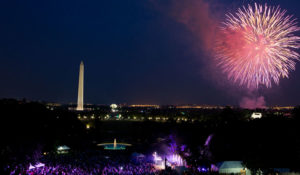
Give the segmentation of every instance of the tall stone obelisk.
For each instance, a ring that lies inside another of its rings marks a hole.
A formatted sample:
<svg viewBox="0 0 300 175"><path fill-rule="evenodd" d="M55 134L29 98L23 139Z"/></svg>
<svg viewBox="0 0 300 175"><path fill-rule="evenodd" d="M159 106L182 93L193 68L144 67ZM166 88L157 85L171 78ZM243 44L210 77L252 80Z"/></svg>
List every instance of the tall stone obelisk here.
<svg viewBox="0 0 300 175"><path fill-rule="evenodd" d="M83 111L84 109L84 104L83 100L84 96L84 66L83 61L81 61L80 66L79 76L78 91L78 95L77 106L76 110L79 111Z"/></svg>

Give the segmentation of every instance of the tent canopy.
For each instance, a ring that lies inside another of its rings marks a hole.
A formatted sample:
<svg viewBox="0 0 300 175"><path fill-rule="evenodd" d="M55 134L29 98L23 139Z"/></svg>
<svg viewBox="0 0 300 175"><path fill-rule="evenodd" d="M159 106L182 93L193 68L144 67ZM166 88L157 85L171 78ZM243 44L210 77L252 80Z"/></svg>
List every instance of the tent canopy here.
<svg viewBox="0 0 300 175"><path fill-rule="evenodd" d="M242 171L245 167L242 165L242 161L226 161L222 162L219 169L219 173L226 174L237 173L241 173L241 169Z"/></svg>
<svg viewBox="0 0 300 175"><path fill-rule="evenodd" d="M70 150L70 148L68 146L64 145L60 146L58 146L57 149L59 151Z"/></svg>

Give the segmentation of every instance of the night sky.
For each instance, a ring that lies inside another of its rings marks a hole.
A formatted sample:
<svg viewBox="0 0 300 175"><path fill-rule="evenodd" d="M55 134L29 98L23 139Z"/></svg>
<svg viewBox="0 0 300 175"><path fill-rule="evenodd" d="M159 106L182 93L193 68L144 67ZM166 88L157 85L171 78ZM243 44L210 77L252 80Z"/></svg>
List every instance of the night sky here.
<svg viewBox="0 0 300 175"><path fill-rule="evenodd" d="M204 48L202 38L198 36L172 14L177 13L172 7L176 0L119 0L97 1L69 0L27 1L2 0L0 4L0 63L0 98L14 98L65 103L76 102L77 97L78 74L80 61L83 60L85 65L85 102L97 104L123 103L134 104L138 103L149 104L187 104L238 105L241 99L249 93L242 89L228 83L223 75L219 75L217 70L209 63L211 58ZM279 86L274 85L272 89L260 89L258 94L265 97L266 105L295 105L300 104L300 62L297 63L296 71L290 73L290 79L282 79ZM218 11L218 15L221 19L223 13L233 11L238 7L254 1L240 0L210 0L212 6L219 9L210 9ZM270 4L279 5L300 20L300 0L273 0L271 1L261 1Z"/></svg>

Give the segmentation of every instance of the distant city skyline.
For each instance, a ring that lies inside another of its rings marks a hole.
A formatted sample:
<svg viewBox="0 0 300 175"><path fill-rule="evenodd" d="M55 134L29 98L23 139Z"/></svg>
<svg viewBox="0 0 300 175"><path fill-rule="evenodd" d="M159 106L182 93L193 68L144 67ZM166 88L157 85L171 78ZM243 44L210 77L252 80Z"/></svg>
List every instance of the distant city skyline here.
<svg viewBox="0 0 300 175"><path fill-rule="evenodd" d="M77 102L78 72L78 64L82 60L85 65L85 103L98 104L126 103L131 104L186 104L233 105L238 106L244 97L253 96L259 97L263 96L267 106L279 105L283 106L300 104L300 63L296 63L296 70L291 72L289 79L281 79L279 86L275 85L269 89L261 89L257 92L248 92L237 86L230 84L225 76L209 62L212 58L203 45L204 39L195 35L191 30L172 14L185 8L193 12L194 7L189 4L181 4L175 0L167 0L163 3L155 0L147 1L134 0L130 1L101 1L87 2L76 0L62 2L50 1L6 1L0 2L1 29L0 34L0 57L1 61L0 70L1 77L0 98L12 98L44 101L68 104ZM229 0L211 0L212 8L219 13L231 12L242 6L252 2ZM287 2L276 0L260 0L259 3L267 3L273 5L278 5L299 20L300 16L299 8L300 0L291 0ZM208 26L204 21L199 28ZM163 7L163 11L158 7Z"/></svg>

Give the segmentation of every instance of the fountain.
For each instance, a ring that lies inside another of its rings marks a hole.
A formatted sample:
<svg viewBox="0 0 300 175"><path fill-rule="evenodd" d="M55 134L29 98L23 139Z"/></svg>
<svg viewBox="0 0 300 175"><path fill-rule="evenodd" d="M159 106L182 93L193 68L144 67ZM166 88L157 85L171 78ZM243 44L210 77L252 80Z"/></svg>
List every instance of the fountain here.
<svg viewBox="0 0 300 175"><path fill-rule="evenodd" d="M114 150L117 146L116 139L114 139L114 146L113 144L114 148Z"/></svg>
<svg viewBox="0 0 300 175"><path fill-rule="evenodd" d="M105 150L125 150L127 146L131 146L131 144L123 143L117 143L116 139L115 138L113 143L105 143L97 144L97 146L101 146L104 147Z"/></svg>

